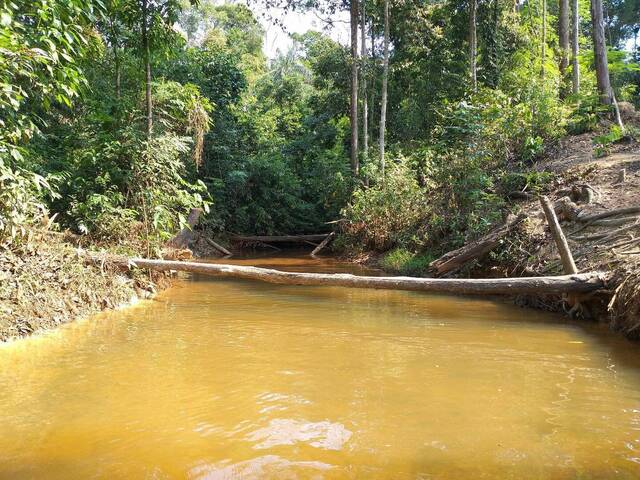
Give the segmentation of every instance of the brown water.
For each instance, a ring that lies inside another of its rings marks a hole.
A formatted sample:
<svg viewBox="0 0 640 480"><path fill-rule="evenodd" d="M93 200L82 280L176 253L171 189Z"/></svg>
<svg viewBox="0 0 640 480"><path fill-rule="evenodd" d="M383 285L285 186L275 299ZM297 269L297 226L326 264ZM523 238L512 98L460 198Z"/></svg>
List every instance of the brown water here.
<svg viewBox="0 0 640 480"><path fill-rule="evenodd" d="M483 299L455 298L414 293L323 287L282 286L202 277L182 281L152 301L71 325L52 333L0 347L0 479L162 479L166 478L221 479L241 478L314 479L583 479L640 478L640 348L604 331L565 322L562 318ZM336 262L284 258L243 262L294 270L345 271Z"/></svg>

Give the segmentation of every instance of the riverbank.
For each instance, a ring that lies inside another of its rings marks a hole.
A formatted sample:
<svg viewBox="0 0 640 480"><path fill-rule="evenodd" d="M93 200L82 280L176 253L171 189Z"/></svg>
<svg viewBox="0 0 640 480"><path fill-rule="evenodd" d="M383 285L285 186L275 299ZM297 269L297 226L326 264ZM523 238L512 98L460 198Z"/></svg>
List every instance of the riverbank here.
<svg viewBox="0 0 640 480"><path fill-rule="evenodd" d="M547 157L531 166L529 174L548 178L546 184L535 189L528 188L515 192L508 192L508 213L525 216L525 220L502 237L490 252L472 259L460 267L446 273L446 277L471 278L490 278L551 275L560 275L564 273L557 249L538 199L538 194L545 194L552 200L571 249L579 272L599 271L611 273L607 291L586 301L587 309L578 312L580 317L600 320L629 338L640 339L640 145L632 140L602 146L596 133L565 137L548 153ZM446 251L412 251L396 248L384 253L361 252L350 256L350 260L381 268L390 273L423 276L436 276L433 263L440 254ZM568 306L562 297L526 297L515 298L517 304L555 311L568 310ZM466 243L472 242L478 238L468 237ZM601 218L583 221L596 215Z"/></svg>
<svg viewBox="0 0 640 480"><path fill-rule="evenodd" d="M124 271L105 265L96 266L87 264L78 255L76 247L67 241L63 235L50 232L34 232L16 246L0 249L0 341L26 336L86 317L106 309L111 309L132 303L141 298L148 298L169 285L169 276L157 273L150 274L140 271Z"/></svg>

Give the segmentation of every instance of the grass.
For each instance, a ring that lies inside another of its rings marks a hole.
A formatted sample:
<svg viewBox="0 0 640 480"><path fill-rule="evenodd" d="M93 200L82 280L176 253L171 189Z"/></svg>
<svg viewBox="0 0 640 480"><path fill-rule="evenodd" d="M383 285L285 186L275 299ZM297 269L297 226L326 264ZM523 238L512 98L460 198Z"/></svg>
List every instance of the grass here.
<svg viewBox="0 0 640 480"><path fill-rule="evenodd" d="M382 258L379 265L385 270L395 273L404 275L417 276L424 274L427 270L429 265L436 257L428 253L414 253L404 248L396 248L386 253Z"/></svg>

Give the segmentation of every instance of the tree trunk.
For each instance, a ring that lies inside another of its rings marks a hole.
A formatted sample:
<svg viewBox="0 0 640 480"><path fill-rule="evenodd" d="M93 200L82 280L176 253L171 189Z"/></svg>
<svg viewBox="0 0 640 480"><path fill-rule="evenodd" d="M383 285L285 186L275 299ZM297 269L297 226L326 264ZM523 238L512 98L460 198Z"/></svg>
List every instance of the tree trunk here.
<svg viewBox="0 0 640 480"><path fill-rule="evenodd" d="M195 234L193 230L196 225L203 210L199 208L193 208L190 212L187 221L188 226L186 226L174 237L167 242L167 246L175 248L188 248L191 243L195 240Z"/></svg>
<svg viewBox="0 0 640 480"><path fill-rule="evenodd" d="M438 293L487 295L504 294L508 295L523 294L549 294L580 293L591 292L605 287L605 277L600 273L594 272L581 274L557 276L484 279L435 279L429 278L357 276L349 274L329 274L286 272L256 267L206 263L119 257L105 257L86 255L86 261L95 264L101 264L105 261L122 268L136 267L164 271L179 271L224 277L254 280L277 284L296 285L340 286L347 287L417 291Z"/></svg>
<svg viewBox="0 0 640 480"><path fill-rule="evenodd" d="M111 42L114 60L115 74L115 90L116 98L120 100L121 94L121 65L120 58L118 50L118 36L114 22L112 17L109 21L109 26L111 30Z"/></svg>
<svg viewBox="0 0 640 480"><path fill-rule="evenodd" d="M382 92L379 140L380 162L382 180L384 183L385 169L385 142L386 120L388 86L389 56L389 0L384 0L384 42L383 65Z"/></svg>
<svg viewBox="0 0 640 480"><path fill-rule="evenodd" d="M332 241L335 236L335 232L330 232L325 238L312 252L311 255L312 257L316 255L321 251Z"/></svg>
<svg viewBox="0 0 640 480"><path fill-rule="evenodd" d="M368 100L370 110L368 116L370 124L373 127L369 130L371 143L373 144L375 140L375 130L372 125L375 125L376 99L375 80L372 81L369 90L370 97ZM371 43L370 62L372 73L370 78L375 79L375 73L377 65L376 63L375 36L374 23L372 20L370 28L370 39Z"/></svg>
<svg viewBox="0 0 640 480"><path fill-rule="evenodd" d="M604 29L602 0L591 0L590 4L592 21L592 33L597 84L601 102L606 105L611 105L613 102L613 98L609 75L607 57L607 52Z"/></svg>
<svg viewBox="0 0 640 480"><path fill-rule="evenodd" d="M541 56L541 70L540 75L544 80L545 74L546 52L547 23L547 0L542 0L542 33Z"/></svg>
<svg viewBox="0 0 640 480"><path fill-rule="evenodd" d="M117 61L115 66L116 70L115 85L116 94L116 98L119 99L121 98L121 69L120 65Z"/></svg>
<svg viewBox="0 0 640 480"><path fill-rule="evenodd" d="M359 173L358 142L358 25L359 21L358 8L358 0L351 0L350 9L351 48L351 106L350 111L351 133L351 153L350 151L352 174L357 177Z"/></svg>
<svg viewBox="0 0 640 480"><path fill-rule="evenodd" d="M559 0L559 8L558 29L560 56L559 68L560 72L560 98L565 98L567 94L568 77L567 74L569 62L569 0Z"/></svg>
<svg viewBox="0 0 640 480"><path fill-rule="evenodd" d="M473 91L477 93L477 18L477 0L469 0L469 49L470 71L471 82Z"/></svg>
<svg viewBox="0 0 640 480"><path fill-rule="evenodd" d="M579 57L579 9L578 0L572 0L572 15L573 19L572 26L572 93L576 95L579 93L580 85L580 72L578 55Z"/></svg>
<svg viewBox="0 0 640 480"><path fill-rule="evenodd" d="M247 243L259 242L266 243L297 243L316 242L320 242L326 238L328 234L326 232L321 234L293 235L263 236L241 236L237 235L231 237L232 241Z"/></svg>
<svg viewBox="0 0 640 480"><path fill-rule="evenodd" d="M525 219L525 214L520 216L511 218L503 225L501 225L482 237L465 245L459 249L451 251L430 263L429 267L435 271L436 275L441 275L458 269L470 261L482 257L499 245L501 239L509 233Z"/></svg>
<svg viewBox="0 0 640 480"><path fill-rule="evenodd" d="M152 79L150 57L150 45L148 31L149 23L148 0L142 0L142 36L143 52L145 68L145 90L146 112L146 131L147 137L151 136L153 126L151 84Z"/></svg>
<svg viewBox="0 0 640 480"><path fill-rule="evenodd" d="M362 124L363 132L362 137L363 143L362 147L363 153L363 161L367 161L369 143L368 132L368 108L366 68L367 62L366 31L366 24L365 5L364 0L362 0L361 9L361 61L362 65L361 72L361 80L362 86L361 90L362 98Z"/></svg>

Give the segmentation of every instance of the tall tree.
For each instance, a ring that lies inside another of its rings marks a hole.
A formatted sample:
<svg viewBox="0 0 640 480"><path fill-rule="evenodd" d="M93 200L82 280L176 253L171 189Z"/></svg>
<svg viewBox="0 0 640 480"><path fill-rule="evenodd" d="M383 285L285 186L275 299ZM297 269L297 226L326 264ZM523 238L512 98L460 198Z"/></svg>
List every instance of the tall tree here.
<svg viewBox="0 0 640 480"><path fill-rule="evenodd" d="M114 85L115 95L118 100L121 96L121 62L122 64L121 56L122 50L125 45L125 38L123 26L120 0L109 0L105 5L104 11L101 19L98 23L98 27L103 33L107 45L111 48L114 64Z"/></svg>
<svg viewBox="0 0 640 480"><path fill-rule="evenodd" d="M357 176L359 172L358 143L358 27L359 23L358 6L359 0L350 0L350 18L351 40L351 106L350 111L351 133L351 150L350 154L351 160L351 167L353 175Z"/></svg>
<svg viewBox="0 0 640 480"><path fill-rule="evenodd" d="M569 0L559 0L558 34L559 39L560 59L559 65L560 75L560 97L562 98L566 97L567 91L567 74L569 62Z"/></svg>
<svg viewBox="0 0 640 480"><path fill-rule="evenodd" d="M579 53L579 7L578 0L572 0L572 36L571 40L572 46L572 94L579 94L580 82L580 76L579 61L578 57Z"/></svg>
<svg viewBox="0 0 640 480"><path fill-rule="evenodd" d="M547 0L542 0L542 28L541 51L541 70L540 75L543 79L545 76L546 53L547 31Z"/></svg>
<svg viewBox="0 0 640 480"><path fill-rule="evenodd" d="M362 65L361 74L361 80L362 86L361 90L362 96L362 103L363 151L363 160L366 161L368 154L369 137L368 132L368 105L367 80L366 75L367 71L366 67L367 63L366 28L366 22L365 1L362 0L361 7L361 61Z"/></svg>
<svg viewBox="0 0 640 480"><path fill-rule="evenodd" d="M590 4L592 21L592 34L594 53L594 60L596 71L597 86L602 104L611 105L613 102L613 95L609 75L604 27L602 0L591 0Z"/></svg>
<svg viewBox="0 0 640 480"><path fill-rule="evenodd" d="M470 74L473 92L477 92L477 0L469 0L469 50Z"/></svg>
<svg viewBox="0 0 640 480"><path fill-rule="evenodd" d="M381 105L380 128L379 138L380 164L383 182L384 181L385 169L385 141L386 119L388 82L389 60L389 0L384 0L384 39L382 92Z"/></svg>
<svg viewBox="0 0 640 480"><path fill-rule="evenodd" d="M146 116L146 133L149 138L152 134L153 122L153 114L152 101L151 84L152 78L150 52L149 29L151 16L149 10L148 0L141 0L141 17L140 21L142 46L145 71L145 94Z"/></svg>
<svg viewBox="0 0 640 480"><path fill-rule="evenodd" d="M148 137L152 134L153 124L152 79L152 54L154 50L167 45L174 36L173 25L178 19L178 14L182 8L182 0L125 0L122 4L121 10L128 25L132 30L140 32L139 43L144 67L145 89L146 124L145 129ZM199 0L187 0L192 4L197 4Z"/></svg>

